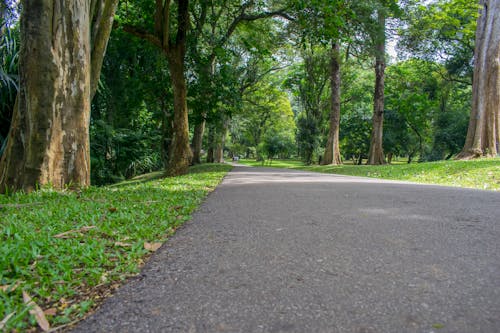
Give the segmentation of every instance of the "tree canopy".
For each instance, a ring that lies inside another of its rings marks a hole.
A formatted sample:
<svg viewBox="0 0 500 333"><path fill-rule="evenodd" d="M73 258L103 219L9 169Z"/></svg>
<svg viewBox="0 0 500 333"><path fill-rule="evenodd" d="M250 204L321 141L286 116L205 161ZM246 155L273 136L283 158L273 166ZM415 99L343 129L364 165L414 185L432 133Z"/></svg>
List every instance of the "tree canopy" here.
<svg viewBox="0 0 500 333"><path fill-rule="evenodd" d="M482 117L480 123L471 125L491 144L475 143L474 156L498 155L499 118L498 113L498 66L485 71L487 63L478 61L483 54L498 61L498 27L489 25L499 0L468 1L464 0L409 1L377 0L351 1L246 0L202 1L176 0L99 0L93 8L60 8L60 16L73 26L85 18L88 25L78 26L85 37L79 45L69 45L70 31L64 29L50 38L59 38L61 50L69 46L76 55L88 49L90 62L79 74L64 61L48 76L50 57L44 53L34 62L29 62L33 54L19 54L19 46L37 39L28 23L39 18L32 1L24 0L18 6L16 2L3 2L1 7L0 72L0 103L1 189L31 189L44 184L60 187L89 184L85 177L61 178L49 158L61 141L53 140L37 162L28 155L18 156L20 151L29 151L23 126L39 126L39 131L87 133L82 137L83 157L89 155L89 177L94 185L110 183L149 171L164 169L170 175L184 173L188 166L202 161L219 162L236 156L257 159L300 158L309 163L389 163L404 158L407 162L453 158L466 144L468 114ZM74 124L62 123L58 129L51 128L56 122L24 124L16 110L24 107L26 114L59 114L61 108L47 96L47 86L53 86L58 104L75 97L60 93L73 89L64 77L89 89L79 102L71 102L75 109L88 102L89 118L76 116ZM23 180L19 170L38 170L46 176ZM481 107L473 95L486 97L492 111L473 111ZM48 82L32 84L27 73L40 73ZM34 109L25 99L35 95L46 103ZM69 156L76 141L63 143L60 156ZM89 126L81 126L77 122L88 122Z"/></svg>

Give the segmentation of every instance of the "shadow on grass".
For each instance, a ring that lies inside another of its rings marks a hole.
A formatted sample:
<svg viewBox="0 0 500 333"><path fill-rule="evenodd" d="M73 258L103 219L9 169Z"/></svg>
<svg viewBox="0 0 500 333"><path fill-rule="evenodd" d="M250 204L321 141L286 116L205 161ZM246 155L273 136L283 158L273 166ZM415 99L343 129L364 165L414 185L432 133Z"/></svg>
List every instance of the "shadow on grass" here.
<svg viewBox="0 0 500 333"><path fill-rule="evenodd" d="M164 170L160 170L162 171L157 171L146 174L140 175L133 178L116 184L109 185L106 187L114 188L133 185L137 185L145 183L156 180L159 180L164 178L168 178ZM233 167L227 164L202 164L198 165L190 166L188 174L208 173L215 172L219 172L228 171Z"/></svg>

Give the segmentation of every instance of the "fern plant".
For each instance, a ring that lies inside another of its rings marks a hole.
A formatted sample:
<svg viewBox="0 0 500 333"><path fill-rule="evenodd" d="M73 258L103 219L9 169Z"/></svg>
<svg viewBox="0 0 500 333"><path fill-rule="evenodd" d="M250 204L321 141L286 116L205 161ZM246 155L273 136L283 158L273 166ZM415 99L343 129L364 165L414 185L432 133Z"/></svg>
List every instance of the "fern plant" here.
<svg viewBox="0 0 500 333"><path fill-rule="evenodd" d="M18 61L19 59L19 45L18 41L19 35L17 30L2 22L0 40L0 156L3 152L4 145L8 133L18 89L19 89Z"/></svg>

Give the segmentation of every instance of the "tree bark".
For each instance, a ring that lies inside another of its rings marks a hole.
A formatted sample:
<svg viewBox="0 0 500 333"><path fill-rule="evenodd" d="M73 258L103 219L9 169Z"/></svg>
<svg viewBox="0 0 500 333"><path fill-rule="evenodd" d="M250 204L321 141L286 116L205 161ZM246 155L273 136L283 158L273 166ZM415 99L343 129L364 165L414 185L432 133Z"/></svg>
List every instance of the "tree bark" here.
<svg viewBox="0 0 500 333"><path fill-rule="evenodd" d="M173 116L172 112L165 107L167 106L162 103L163 112L162 123L162 133L161 152L161 156L163 165L165 170L168 168L168 165L170 153L170 149L172 141L173 125Z"/></svg>
<svg viewBox="0 0 500 333"><path fill-rule="evenodd" d="M341 83L340 62L340 43L333 43L332 46L331 73L331 105L330 120L329 133L325 150L324 157L321 164L326 165L337 165L342 164L340 156L339 139L340 119L341 97L341 92L340 87Z"/></svg>
<svg viewBox="0 0 500 333"><path fill-rule="evenodd" d="M206 161L208 163L214 163L215 161L215 125L213 124L209 124L208 133L208 147Z"/></svg>
<svg viewBox="0 0 500 333"><path fill-rule="evenodd" d="M92 72L97 73L97 69L93 69L91 55L94 51L91 42L91 6L84 0L39 1L35 0L22 0L20 67L20 88L5 151L0 162L0 192L23 190L29 192L41 185L51 184L55 189L62 189L66 187L84 187L90 185L90 165L89 132ZM117 1L107 1L107 22L111 25ZM101 45L95 54L104 53L106 42L96 41L93 45ZM109 39L109 32L98 34L99 38ZM102 64L102 59L94 61L96 66Z"/></svg>
<svg viewBox="0 0 500 333"><path fill-rule="evenodd" d="M187 89L184 74L184 52L183 47L171 48L168 54L168 62L171 80L174 96L174 115L172 139L169 151L167 174L171 176L181 175L187 173L192 157L189 141L188 108L187 110Z"/></svg>
<svg viewBox="0 0 500 333"><path fill-rule="evenodd" d="M492 157L500 155L500 36L500 0L480 0L480 15L478 19L476 33L475 53L474 57L475 61L473 85L472 107L466 141L461 153L456 157L460 159L468 159L482 157Z"/></svg>
<svg viewBox="0 0 500 333"><path fill-rule="evenodd" d="M192 141L193 153L192 164L200 164L201 162L201 154L203 141L203 137L205 128L206 120L203 118L199 123L195 124L194 131L194 133Z"/></svg>
<svg viewBox="0 0 500 333"><path fill-rule="evenodd" d="M224 118L221 130L216 133L220 136L217 139L217 141L215 153L215 158L214 162L217 163L224 163L224 150L227 132L228 126L228 120Z"/></svg>
<svg viewBox="0 0 500 333"><path fill-rule="evenodd" d="M367 164L372 165L378 165L386 163L383 150L383 119L384 107L385 69L386 65L385 60L385 14L379 9L378 15L378 19L381 31L376 41L375 74L376 75L374 97L374 111L372 121L373 125L368 159Z"/></svg>
<svg viewBox="0 0 500 333"><path fill-rule="evenodd" d="M91 11L90 18L92 19L91 34L91 85L90 92L92 100L96 92L101 72L103 62L112 28L113 26L114 17L118 4L119 0L93 0L91 6Z"/></svg>

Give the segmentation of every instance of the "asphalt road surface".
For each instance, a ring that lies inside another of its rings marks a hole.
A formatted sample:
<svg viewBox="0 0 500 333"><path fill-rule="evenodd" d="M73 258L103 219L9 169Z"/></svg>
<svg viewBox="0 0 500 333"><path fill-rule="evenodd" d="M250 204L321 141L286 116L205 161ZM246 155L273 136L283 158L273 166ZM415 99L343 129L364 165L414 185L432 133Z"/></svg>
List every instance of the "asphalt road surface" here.
<svg viewBox="0 0 500 333"><path fill-rule="evenodd" d="M75 332L341 332L367 333L382 332L462 333L500 332L500 193L465 189L400 183L370 179L266 168L235 167L188 222L147 263L140 275L121 288L94 314L75 328Z"/></svg>

